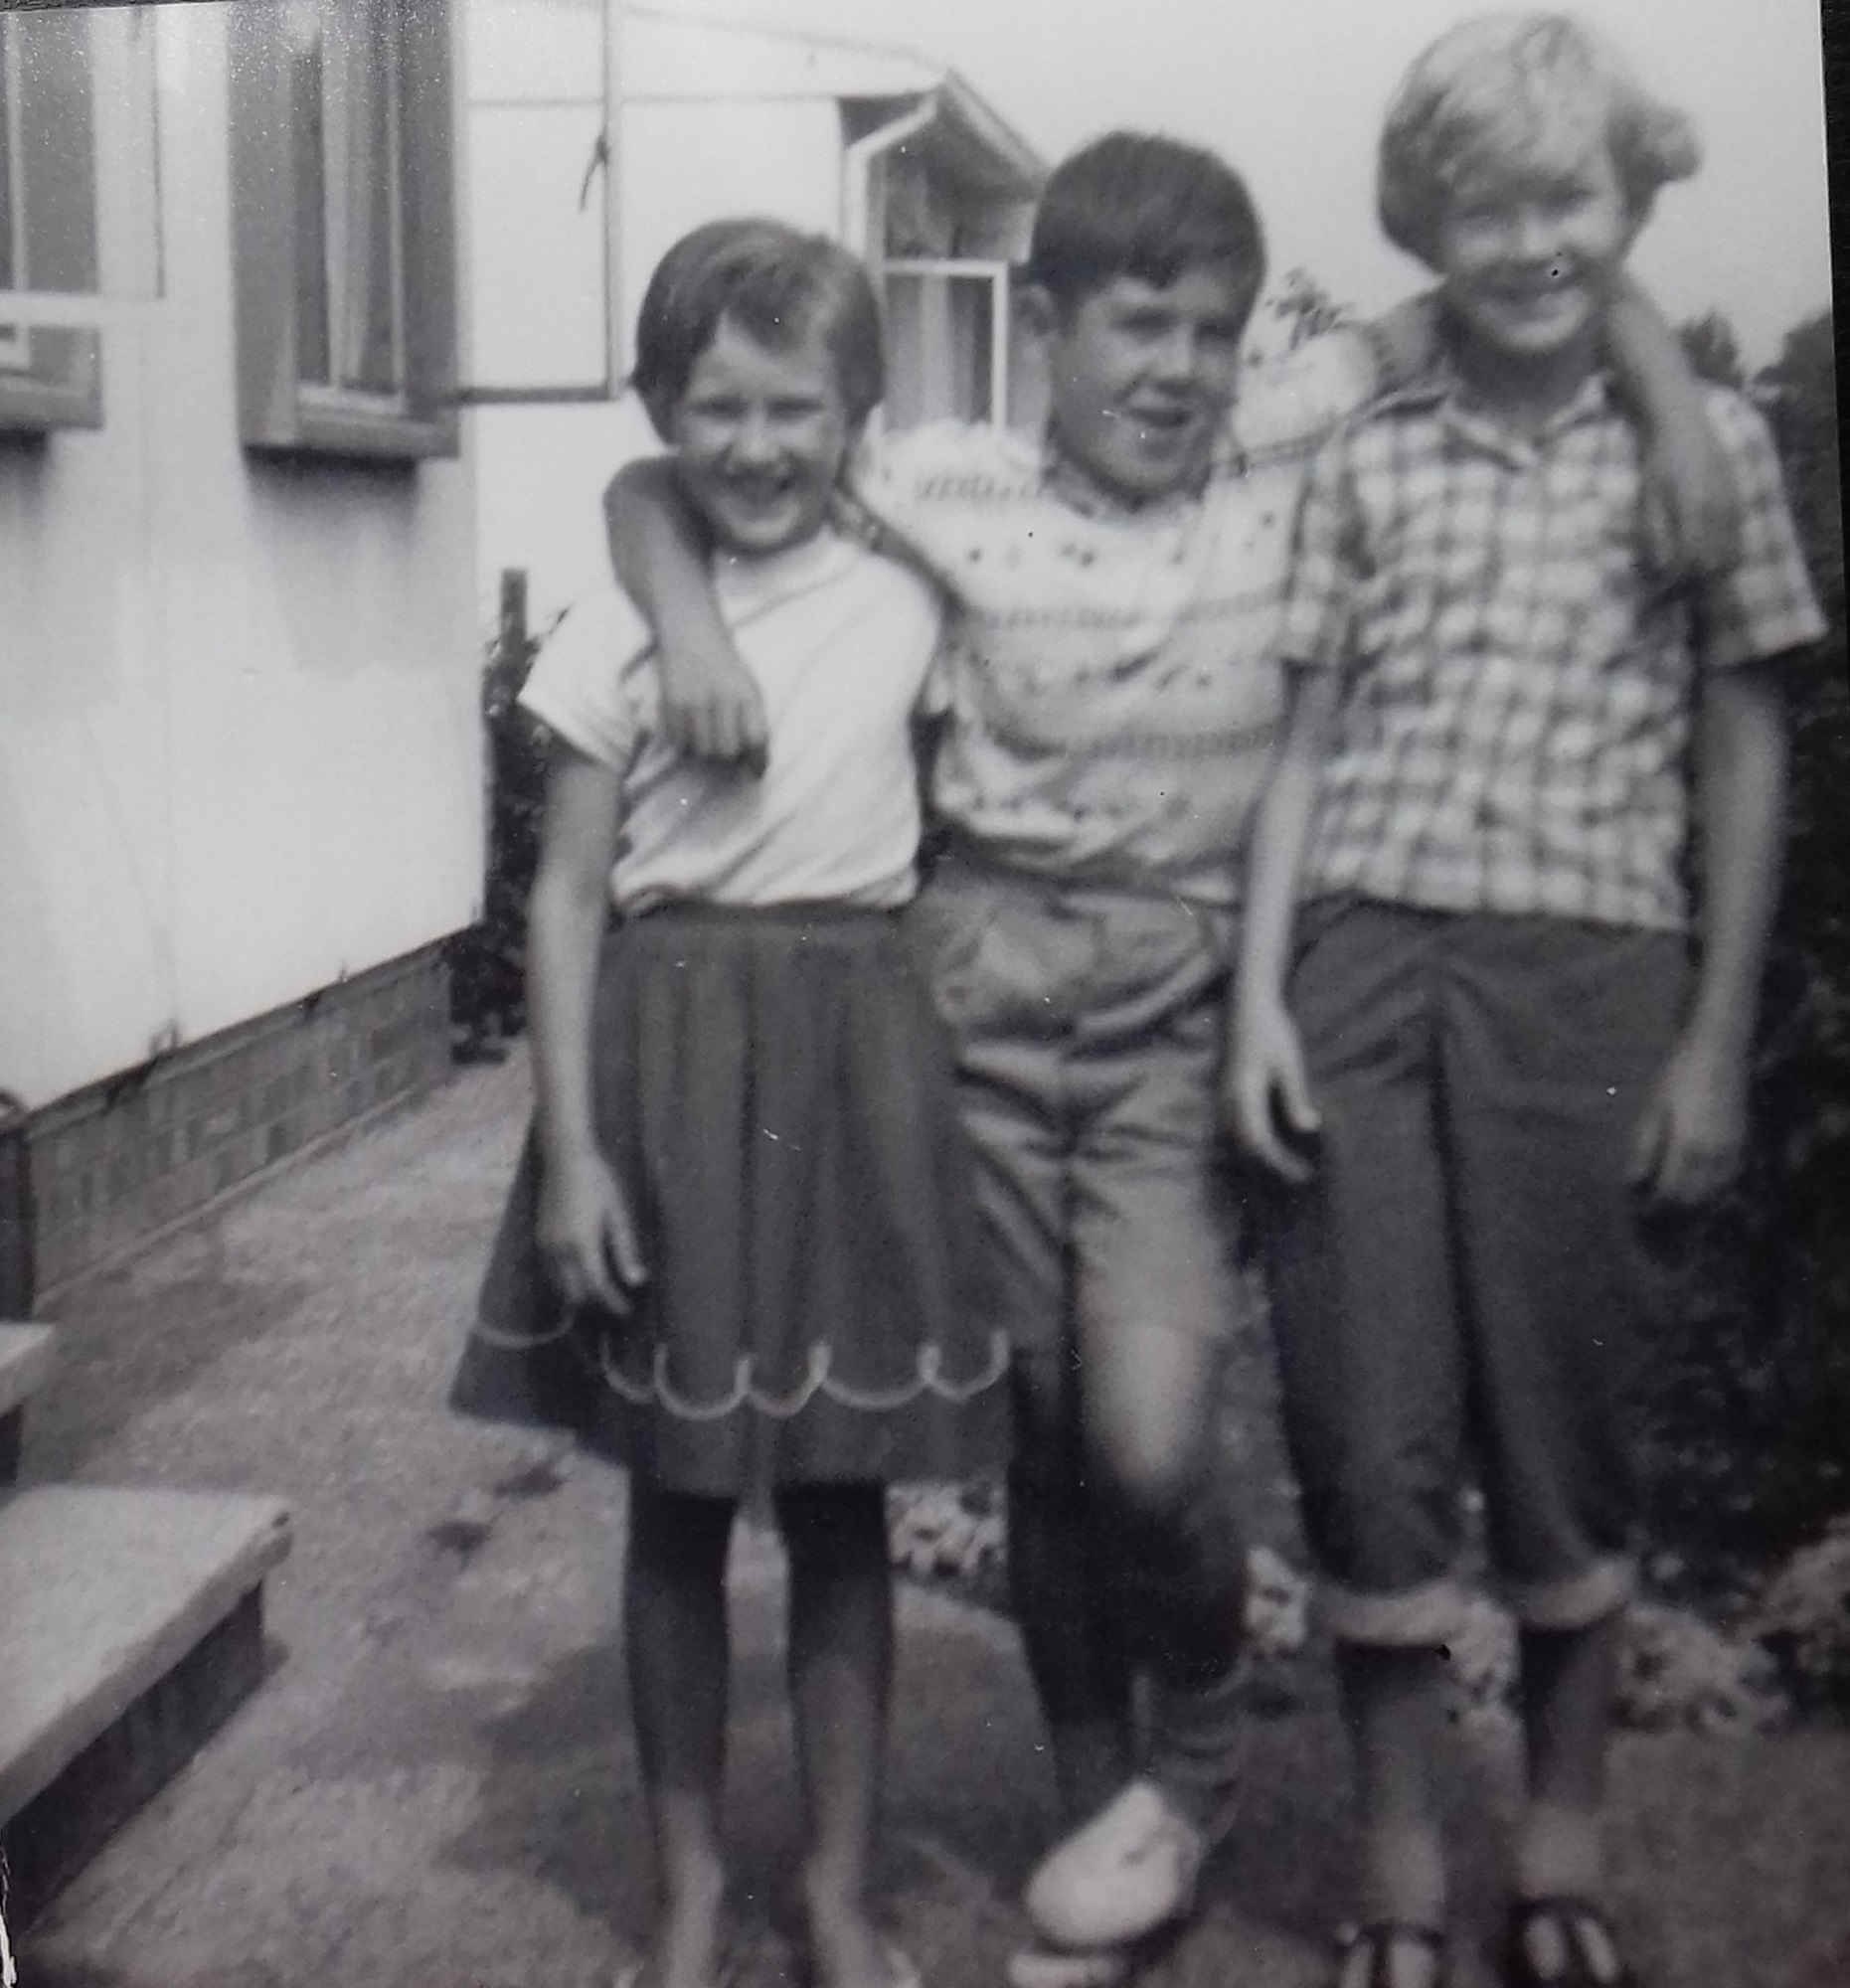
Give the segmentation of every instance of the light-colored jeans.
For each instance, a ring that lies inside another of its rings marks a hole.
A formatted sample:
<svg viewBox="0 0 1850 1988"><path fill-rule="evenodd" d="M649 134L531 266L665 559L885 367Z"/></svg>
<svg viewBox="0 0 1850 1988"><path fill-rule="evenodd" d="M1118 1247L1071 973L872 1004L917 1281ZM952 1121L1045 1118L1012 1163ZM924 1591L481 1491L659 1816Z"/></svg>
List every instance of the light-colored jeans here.
<svg viewBox="0 0 1850 1988"><path fill-rule="evenodd" d="M1224 1349L1243 1299L1233 1260L1238 1205L1215 1122L1234 916L1160 894L1055 884L952 862L942 865L912 913L937 1007L954 1040L960 1112L976 1153L978 1190L1014 1359L1016 1460L1010 1476L1011 1574L1028 1659L1051 1725L1127 1719L1129 1673L1144 1667L1155 1680L1152 1771L1179 1788L1212 1788L1224 1780L1234 1713L1229 1686L1244 1628L1245 1545L1217 1439Z"/></svg>

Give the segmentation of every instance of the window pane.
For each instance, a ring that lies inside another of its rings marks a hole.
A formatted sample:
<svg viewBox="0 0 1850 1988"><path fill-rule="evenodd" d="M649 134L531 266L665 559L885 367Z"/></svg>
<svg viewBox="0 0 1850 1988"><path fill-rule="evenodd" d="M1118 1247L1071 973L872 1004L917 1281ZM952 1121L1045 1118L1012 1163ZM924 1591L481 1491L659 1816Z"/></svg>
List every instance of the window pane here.
<svg viewBox="0 0 1850 1988"><path fill-rule="evenodd" d="M0 19L0 288L10 288L16 285L15 227L15 207L13 161L14 120L12 99L14 88L14 61L9 23Z"/></svg>
<svg viewBox="0 0 1850 1988"><path fill-rule="evenodd" d="M293 154L294 226L298 378L306 382L327 384L330 380L327 204L323 102L323 43L319 24L298 8L291 18L290 77Z"/></svg>
<svg viewBox="0 0 1850 1988"><path fill-rule="evenodd" d="M396 23L386 0L369 0L361 34L355 37L359 59L346 78L355 97L349 120L350 152L347 184L352 216L345 287L347 312L341 343L344 385L376 393L393 393L401 383L397 351L398 245L395 241L398 181L395 103L398 85Z"/></svg>
<svg viewBox="0 0 1850 1988"><path fill-rule="evenodd" d="M992 276L894 271L887 280L887 329L889 353L888 420L897 429L944 417L979 422L992 417Z"/></svg>
<svg viewBox="0 0 1850 1988"><path fill-rule="evenodd" d="M40 12L8 22L8 52L17 73L15 209L24 237L24 255L16 236L15 255L22 281L39 291L89 292L97 287L94 135L90 58L91 20L85 11Z"/></svg>
<svg viewBox="0 0 1850 1988"><path fill-rule="evenodd" d="M395 11L386 0L350 0L324 11L323 136L332 379L342 389L391 395L400 386L397 129L398 38Z"/></svg>

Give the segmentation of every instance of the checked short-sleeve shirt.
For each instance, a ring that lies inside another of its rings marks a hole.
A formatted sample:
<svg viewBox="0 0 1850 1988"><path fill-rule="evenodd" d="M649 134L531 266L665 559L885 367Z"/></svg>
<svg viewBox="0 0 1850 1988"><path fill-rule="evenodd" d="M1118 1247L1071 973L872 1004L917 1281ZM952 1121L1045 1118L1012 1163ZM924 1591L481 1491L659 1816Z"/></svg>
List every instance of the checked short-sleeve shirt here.
<svg viewBox="0 0 1850 1988"><path fill-rule="evenodd" d="M1639 430L1599 375L1536 436L1519 435L1467 404L1447 374L1385 399L1338 432L1318 455L1301 512L1280 646L1287 663L1344 670L1344 692L1306 861L1306 896L1348 893L1437 910L1550 914L1629 926L1678 930L1688 921L1682 871L1689 812L1686 758L1699 673L1762 661L1818 639L1823 628L1792 527L1770 438L1762 417L1741 395L1706 388L1708 411L1733 472L1743 516L1744 554L1732 574L1699 589L1667 587L1650 570L1641 529L1642 466Z"/></svg>

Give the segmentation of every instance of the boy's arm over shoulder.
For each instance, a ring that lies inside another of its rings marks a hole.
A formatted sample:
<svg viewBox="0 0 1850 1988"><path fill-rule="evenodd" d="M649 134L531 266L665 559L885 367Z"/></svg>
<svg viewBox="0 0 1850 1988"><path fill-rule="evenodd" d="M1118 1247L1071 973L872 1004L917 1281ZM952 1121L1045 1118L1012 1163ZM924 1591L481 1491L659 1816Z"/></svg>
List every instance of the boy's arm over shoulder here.
<svg viewBox="0 0 1850 1988"><path fill-rule="evenodd" d="M1361 325L1345 324L1307 339L1288 351L1256 360L1243 370L1235 416L1242 448L1251 462L1294 454L1308 457L1339 425L1371 402L1381 389L1381 365L1373 337Z"/></svg>
<svg viewBox="0 0 1850 1988"><path fill-rule="evenodd" d="M1314 447L1338 426L1382 396L1411 386L1430 376L1442 351L1436 295L1429 291L1406 300L1374 319L1348 319L1307 339L1283 353L1261 358L1247 368L1239 398L1240 437L1250 452Z"/></svg>
<svg viewBox="0 0 1850 1988"><path fill-rule="evenodd" d="M969 539L998 505L1033 488L1038 477L1039 451L1031 440L1017 432L985 423L936 421L863 440L849 467L842 521L873 549L918 567L941 580L949 580Z"/></svg>
<svg viewBox="0 0 1850 1988"><path fill-rule="evenodd" d="M1646 470L1645 519L1647 554L1654 568L1673 580L1699 580L1729 571L1741 554L1740 509L1726 454L1706 416L1703 388L1678 337L1644 291L1631 278L1621 276L1610 303L1605 326L1606 356L1643 428Z"/></svg>
<svg viewBox="0 0 1850 1988"><path fill-rule="evenodd" d="M634 460L612 477L603 497L609 557L616 580L652 627L659 647L663 730L673 745L700 757L741 762L761 771L768 748L767 720L757 684L740 658L714 592L707 540L682 489L671 458L665 455Z"/></svg>
<svg viewBox="0 0 1850 1988"><path fill-rule="evenodd" d="M1722 668L1773 658L1821 640L1825 628L1787 503L1779 460L1766 419L1746 397L1729 389L1708 385L1702 390L1708 418L1728 466L1740 511L1740 557L1729 570L1709 580L1701 591L1701 658L1706 667Z"/></svg>
<svg viewBox="0 0 1850 1988"><path fill-rule="evenodd" d="M519 697L520 706L585 756L618 772L628 767L645 722L644 659L652 646L648 627L628 600L612 585L589 587L563 615L542 646Z"/></svg>

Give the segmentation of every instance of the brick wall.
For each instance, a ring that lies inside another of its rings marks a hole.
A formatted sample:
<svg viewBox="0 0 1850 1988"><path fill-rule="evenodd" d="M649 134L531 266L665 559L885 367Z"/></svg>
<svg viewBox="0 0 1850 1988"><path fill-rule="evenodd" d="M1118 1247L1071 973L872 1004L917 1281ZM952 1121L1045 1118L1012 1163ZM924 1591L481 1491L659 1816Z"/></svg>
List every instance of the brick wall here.
<svg viewBox="0 0 1850 1988"><path fill-rule="evenodd" d="M67 1096L32 1114L13 1142L16 1167L23 1158L32 1282L37 1296L362 1118L438 1080L448 1066L448 998L441 946L431 946L358 975L313 996L172 1053L141 1069Z"/></svg>

